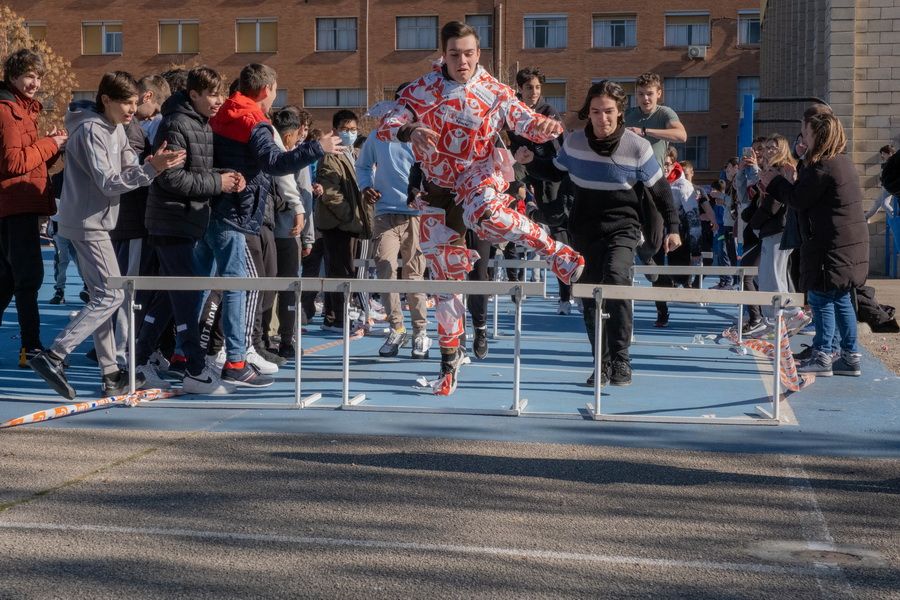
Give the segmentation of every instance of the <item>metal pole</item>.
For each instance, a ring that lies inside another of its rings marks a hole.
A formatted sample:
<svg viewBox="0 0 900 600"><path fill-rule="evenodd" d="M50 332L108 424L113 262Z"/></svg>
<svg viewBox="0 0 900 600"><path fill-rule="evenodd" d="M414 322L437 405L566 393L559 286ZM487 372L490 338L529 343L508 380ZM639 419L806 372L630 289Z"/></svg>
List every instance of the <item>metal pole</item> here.
<svg viewBox="0 0 900 600"><path fill-rule="evenodd" d="M515 313L514 350L514 379L513 383L514 405L514 410L518 413L521 409L520 389L521 369L521 330L522 304L524 299L521 286L517 286L513 292L516 299Z"/></svg>
<svg viewBox="0 0 900 600"><path fill-rule="evenodd" d="M596 287L594 290L594 299L596 304L595 315L595 345L594 368L594 396L595 404L594 417L597 418L601 415L601 399L602 377L601 371L602 361L602 337L603 333L602 320L602 288Z"/></svg>
<svg viewBox="0 0 900 600"><path fill-rule="evenodd" d="M772 413L775 420L780 422L780 407L781 385L780 373L781 351L782 321L784 304L781 296L777 296L773 302L775 310L775 334L774 365L773 408Z"/></svg>
<svg viewBox="0 0 900 600"><path fill-rule="evenodd" d="M295 394L295 402L298 408L302 408L301 377L302 349L302 329L301 308L302 279L298 279L294 284L295 306L294 304L295 320Z"/></svg>
<svg viewBox="0 0 900 600"><path fill-rule="evenodd" d="M636 282L635 281L634 264L630 268L630 275L633 287ZM632 317L633 322L635 311L635 301L632 297L631 301ZM630 340L631 344L635 342L635 333L633 325Z"/></svg>
<svg viewBox="0 0 900 600"><path fill-rule="evenodd" d="M496 339L499 334L498 330L499 312L499 295L494 293L493 300L493 331L492 338ZM500 270L499 266L494 266L494 281L496 282L500 281Z"/></svg>
<svg viewBox="0 0 900 600"><path fill-rule="evenodd" d="M738 304L737 334L738 342L740 345L743 341L742 337L743 319L743 311L744 305ZM744 291L744 269L740 267L739 272L739 291L742 292Z"/></svg>
<svg viewBox="0 0 900 600"><path fill-rule="evenodd" d="M344 284L343 326L343 358L342 381L342 406L349 406L349 361L350 327L349 306L351 295L351 284L348 282Z"/></svg>
<svg viewBox="0 0 900 600"><path fill-rule="evenodd" d="M134 280L129 280L127 284L127 306L128 328L128 357L129 387L131 395L136 392L136 370L135 341L135 297Z"/></svg>

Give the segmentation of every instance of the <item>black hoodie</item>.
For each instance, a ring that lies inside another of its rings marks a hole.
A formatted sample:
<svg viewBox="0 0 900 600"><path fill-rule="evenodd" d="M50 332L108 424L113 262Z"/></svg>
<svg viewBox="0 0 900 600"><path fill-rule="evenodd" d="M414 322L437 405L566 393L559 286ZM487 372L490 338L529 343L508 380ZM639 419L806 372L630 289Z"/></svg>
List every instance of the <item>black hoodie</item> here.
<svg viewBox="0 0 900 600"><path fill-rule="evenodd" d="M161 109L163 117L156 136L157 146L165 141L169 150L187 150L185 164L165 170L155 178L150 188L146 213L146 227L151 235L177 237L195 240L202 237L208 225L210 213L209 198L221 194L221 178L218 170L213 170L213 134L206 117L201 116L192 105L187 91L179 91L166 100Z"/></svg>
<svg viewBox="0 0 900 600"><path fill-rule="evenodd" d="M544 179L540 174L545 173L548 168L552 167L552 161L556 157L558 150L562 143L562 138L554 139L542 144L537 143L508 130L510 142L509 151L514 154L522 145L534 153L534 160L525 167L527 174L533 178L540 180ZM542 95L532 109L536 113L561 121L561 118L555 108L546 102Z"/></svg>

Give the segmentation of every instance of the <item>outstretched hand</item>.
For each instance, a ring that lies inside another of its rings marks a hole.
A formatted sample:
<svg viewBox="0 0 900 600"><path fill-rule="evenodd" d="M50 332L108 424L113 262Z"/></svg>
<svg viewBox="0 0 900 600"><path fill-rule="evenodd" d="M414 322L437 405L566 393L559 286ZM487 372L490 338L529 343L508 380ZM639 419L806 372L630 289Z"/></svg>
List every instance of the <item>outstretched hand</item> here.
<svg viewBox="0 0 900 600"><path fill-rule="evenodd" d="M514 158L517 163L524 165L531 163L534 159L534 154L531 150L524 146L520 146L516 151L514 155Z"/></svg>
<svg viewBox="0 0 900 600"><path fill-rule="evenodd" d="M158 173L184 163L186 156L186 150L167 150L167 143L163 141L156 153L150 156L147 160L154 168Z"/></svg>
<svg viewBox="0 0 900 600"><path fill-rule="evenodd" d="M670 233L665 237L664 242L664 247L665 253L669 253L677 249L682 245L682 241L679 234L675 233Z"/></svg>
<svg viewBox="0 0 900 600"><path fill-rule="evenodd" d="M560 122L554 119L547 119L538 123L535 128L535 134L544 138L556 138L564 132L564 127Z"/></svg>
<svg viewBox="0 0 900 600"><path fill-rule="evenodd" d="M341 138L332 134L326 134L318 141L326 154L338 155L343 153L348 149L341 142Z"/></svg>
<svg viewBox="0 0 900 600"><path fill-rule="evenodd" d="M434 131L426 127L418 127L412 132L410 139L415 150L422 154L428 154L435 150L440 139L438 134Z"/></svg>

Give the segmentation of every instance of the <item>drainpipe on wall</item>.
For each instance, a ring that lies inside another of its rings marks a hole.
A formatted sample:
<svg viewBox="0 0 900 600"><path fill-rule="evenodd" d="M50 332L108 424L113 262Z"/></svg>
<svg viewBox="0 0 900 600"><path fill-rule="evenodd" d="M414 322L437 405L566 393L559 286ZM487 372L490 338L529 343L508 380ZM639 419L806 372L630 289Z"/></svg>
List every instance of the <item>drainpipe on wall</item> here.
<svg viewBox="0 0 900 600"><path fill-rule="evenodd" d="M504 16L503 9L503 4L501 0L495 0L494 5L494 38L493 42L494 50L494 72L499 81L505 83L506 77L503 68L503 45L504 41L503 37L504 25L503 20Z"/></svg>

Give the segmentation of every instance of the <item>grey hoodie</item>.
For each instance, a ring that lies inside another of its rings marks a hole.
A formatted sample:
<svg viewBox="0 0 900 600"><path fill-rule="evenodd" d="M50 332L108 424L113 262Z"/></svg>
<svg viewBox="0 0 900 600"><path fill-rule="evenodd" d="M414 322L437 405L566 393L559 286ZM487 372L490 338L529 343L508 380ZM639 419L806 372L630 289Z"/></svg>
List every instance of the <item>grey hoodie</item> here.
<svg viewBox="0 0 900 600"><path fill-rule="evenodd" d="M123 127L111 124L103 115L97 112L93 102L83 101L71 104L65 118L65 125L70 137L65 147L66 165L58 216L59 234L68 239L91 241L107 240L118 219L120 195L136 188L149 185L157 173L150 163L140 164L137 156L131 148Z"/></svg>

